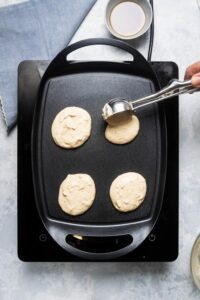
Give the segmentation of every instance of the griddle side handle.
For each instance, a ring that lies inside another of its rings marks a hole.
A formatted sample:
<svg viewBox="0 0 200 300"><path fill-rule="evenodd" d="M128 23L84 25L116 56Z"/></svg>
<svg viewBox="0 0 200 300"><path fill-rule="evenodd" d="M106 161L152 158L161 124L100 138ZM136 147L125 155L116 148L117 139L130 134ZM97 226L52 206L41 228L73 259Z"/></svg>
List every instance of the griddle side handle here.
<svg viewBox="0 0 200 300"><path fill-rule="evenodd" d="M133 64L136 68L136 64L141 69L146 69L148 64L147 60L145 59L143 55L127 43L118 40L105 38L95 38L91 39L88 39L82 40L71 45L70 45L61 51L52 61L48 67L45 73L43 78L46 79L56 76L62 75L67 69L69 65L74 63L74 61L68 61L67 58L69 54L75 51L84 47L95 45L106 45L111 46L122 49L132 55L133 59L133 60L128 63Z"/></svg>
<svg viewBox="0 0 200 300"><path fill-rule="evenodd" d="M153 225L152 221L148 221L140 224L126 225L118 227L118 225L116 228L112 226L110 228L98 226L87 226L75 224L68 224L68 225L51 221L46 223L46 227L51 236L55 241L58 244L65 250L70 253L84 259L93 260L106 260L116 258L127 254L132 251L140 245L147 237L150 233L152 229ZM109 236L114 240L119 239L120 234L122 239L128 238L127 242L120 243L118 247L110 245L106 245L101 249L100 245L98 250L102 250L96 252L91 243L87 245L87 243L80 242L81 245L78 246L78 242L74 243L74 238L82 240L82 239L86 238L92 239L96 237L98 240L98 242L102 242L105 237L105 244Z"/></svg>

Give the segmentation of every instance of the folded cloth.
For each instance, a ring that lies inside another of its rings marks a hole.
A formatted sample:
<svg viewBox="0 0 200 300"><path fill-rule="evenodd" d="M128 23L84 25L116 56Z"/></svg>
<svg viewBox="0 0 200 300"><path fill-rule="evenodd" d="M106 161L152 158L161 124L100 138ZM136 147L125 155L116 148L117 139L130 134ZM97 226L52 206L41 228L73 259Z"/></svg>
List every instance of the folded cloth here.
<svg viewBox="0 0 200 300"><path fill-rule="evenodd" d="M11 130L16 123L17 115L17 68L20 62L24 60L52 59L58 52L68 44L80 24L96 0L39 0L25 0L21 1L17 1L15 5L0 7L0 104L8 132Z"/></svg>

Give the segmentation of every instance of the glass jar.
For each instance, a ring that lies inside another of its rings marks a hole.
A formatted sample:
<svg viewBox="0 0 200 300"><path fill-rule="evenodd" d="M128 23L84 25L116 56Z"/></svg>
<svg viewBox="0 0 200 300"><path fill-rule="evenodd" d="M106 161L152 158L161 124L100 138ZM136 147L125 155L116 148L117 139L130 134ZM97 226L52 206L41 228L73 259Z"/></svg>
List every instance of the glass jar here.
<svg viewBox="0 0 200 300"><path fill-rule="evenodd" d="M191 254L191 258L190 263L191 271L193 279L194 282L199 290L200 290L200 235L199 235L196 240L193 246Z"/></svg>

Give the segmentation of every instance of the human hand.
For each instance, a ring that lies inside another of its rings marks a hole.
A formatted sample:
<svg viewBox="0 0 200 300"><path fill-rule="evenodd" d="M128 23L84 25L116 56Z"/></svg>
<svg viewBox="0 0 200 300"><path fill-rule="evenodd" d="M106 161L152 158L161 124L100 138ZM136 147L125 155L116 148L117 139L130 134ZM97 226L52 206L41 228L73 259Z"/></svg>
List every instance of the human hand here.
<svg viewBox="0 0 200 300"><path fill-rule="evenodd" d="M185 80L192 79L192 85L195 87L200 87L200 61L197 62L191 65L186 69L185 76Z"/></svg>

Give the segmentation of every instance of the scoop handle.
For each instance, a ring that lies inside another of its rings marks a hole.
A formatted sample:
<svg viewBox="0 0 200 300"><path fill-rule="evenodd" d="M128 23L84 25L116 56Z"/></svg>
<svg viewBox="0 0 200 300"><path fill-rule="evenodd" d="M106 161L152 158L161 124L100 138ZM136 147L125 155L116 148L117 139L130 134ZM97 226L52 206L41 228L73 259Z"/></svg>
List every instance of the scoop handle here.
<svg viewBox="0 0 200 300"><path fill-rule="evenodd" d="M131 104L134 110L150 104L155 103L174 97L179 95L188 93L192 93L200 91L200 88L196 88L192 86L192 80L180 81L176 79L173 79L168 85L159 91L155 93L137 100L130 101Z"/></svg>

